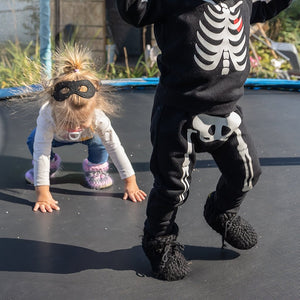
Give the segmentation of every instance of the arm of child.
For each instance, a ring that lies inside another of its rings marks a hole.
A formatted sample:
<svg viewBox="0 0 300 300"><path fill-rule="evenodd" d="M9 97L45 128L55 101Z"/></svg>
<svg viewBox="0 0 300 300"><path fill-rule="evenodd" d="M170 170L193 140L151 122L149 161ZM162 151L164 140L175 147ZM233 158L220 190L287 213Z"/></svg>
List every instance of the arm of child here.
<svg viewBox="0 0 300 300"><path fill-rule="evenodd" d="M36 193L36 203L32 211L50 212L61 209L57 205L58 202L53 199L49 189L50 183L49 177L50 163L50 157L51 145L53 138L53 126L51 120L51 111L48 105L44 104L40 110L39 115L37 121L37 125L34 143L34 151L33 155L34 167L34 182Z"/></svg>
<svg viewBox="0 0 300 300"><path fill-rule="evenodd" d="M257 0L253 2L252 8L251 21L250 19L251 24L260 22L264 22L276 16L277 15L291 4L293 0L273 0L269 1Z"/></svg>
<svg viewBox="0 0 300 300"><path fill-rule="evenodd" d="M160 22L163 18L189 10L195 7L203 2L203 0L117 0L118 9L121 16L126 22L135 26L140 27L158 22Z"/></svg>
<svg viewBox="0 0 300 300"><path fill-rule="evenodd" d="M146 199L146 193L142 190L140 190L137 184L135 175L133 175L123 180L125 184L125 190L123 198L123 200L127 200L128 198L128 197L134 202L140 202Z"/></svg>
<svg viewBox="0 0 300 300"><path fill-rule="evenodd" d="M106 149L110 157L117 169L121 178L125 184L125 189L123 199L125 200L129 198L134 202L141 201L145 200L146 194L144 191L140 190L137 184L136 179L135 173L122 145L117 135L111 125L109 118L102 112L98 111L96 115L96 129L100 137L102 142Z"/></svg>
<svg viewBox="0 0 300 300"><path fill-rule="evenodd" d="M60 210L60 207L56 204L58 204L58 201L54 200L50 192L49 186L45 185L46 186L37 186L35 187L36 193L37 198L36 203L33 209L33 211L37 211L39 210L44 213L47 212L51 212L54 210Z"/></svg>

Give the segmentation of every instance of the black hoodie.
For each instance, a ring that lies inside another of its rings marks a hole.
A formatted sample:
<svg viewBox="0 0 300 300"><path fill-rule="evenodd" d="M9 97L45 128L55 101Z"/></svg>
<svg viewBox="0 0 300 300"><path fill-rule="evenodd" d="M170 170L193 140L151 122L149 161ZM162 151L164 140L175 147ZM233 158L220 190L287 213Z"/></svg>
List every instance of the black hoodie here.
<svg viewBox="0 0 300 300"><path fill-rule="evenodd" d="M161 72L160 82L157 88L156 99L160 102L191 112L218 115L226 115L235 109L236 102L243 95L244 85L250 69L248 56L250 24L258 22L263 22L275 16L292 2L291 0L205 0L117 0L119 12L125 21L137 27L154 24L156 39L161 52L158 58L158 65Z"/></svg>

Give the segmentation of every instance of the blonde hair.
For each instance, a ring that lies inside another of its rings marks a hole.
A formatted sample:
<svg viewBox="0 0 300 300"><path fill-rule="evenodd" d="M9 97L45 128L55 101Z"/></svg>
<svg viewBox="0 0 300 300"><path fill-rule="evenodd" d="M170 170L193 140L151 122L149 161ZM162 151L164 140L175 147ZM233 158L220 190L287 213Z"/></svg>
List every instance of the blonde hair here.
<svg viewBox="0 0 300 300"><path fill-rule="evenodd" d="M116 105L108 101L107 97L108 93L107 89L100 85L100 80L94 70L91 53L87 48L78 45L72 46L65 46L61 49L57 50L54 56L55 68L53 71L53 78L44 85L44 90L45 100L48 101L52 108L52 115L57 128L57 130L74 128L80 127L84 123L93 116L93 113L96 108L101 109L105 114L113 115L116 110ZM57 83L64 81L77 81L79 80L89 80L94 85L96 92L92 98L87 99L75 94L70 95L65 101L56 101L53 97L54 88Z"/></svg>

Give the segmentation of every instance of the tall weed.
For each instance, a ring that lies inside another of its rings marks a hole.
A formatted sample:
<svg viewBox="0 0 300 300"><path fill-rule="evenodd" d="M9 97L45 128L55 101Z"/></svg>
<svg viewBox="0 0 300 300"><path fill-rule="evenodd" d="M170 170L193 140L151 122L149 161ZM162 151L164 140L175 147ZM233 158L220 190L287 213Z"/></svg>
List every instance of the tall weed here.
<svg viewBox="0 0 300 300"><path fill-rule="evenodd" d="M27 85L39 83L41 79L41 69L39 55L39 44L33 45L33 42L30 42L27 46L23 47L18 43L13 44L10 40L0 51L0 88L5 88L9 87Z"/></svg>

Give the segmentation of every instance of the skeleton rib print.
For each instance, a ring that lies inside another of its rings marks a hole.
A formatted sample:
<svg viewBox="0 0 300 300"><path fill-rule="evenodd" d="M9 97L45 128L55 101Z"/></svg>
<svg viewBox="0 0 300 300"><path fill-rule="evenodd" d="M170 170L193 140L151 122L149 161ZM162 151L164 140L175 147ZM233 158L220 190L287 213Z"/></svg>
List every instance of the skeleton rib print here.
<svg viewBox="0 0 300 300"><path fill-rule="evenodd" d="M199 29L197 32L197 41L195 44L196 53L194 55L194 59L197 65L202 69L206 71L211 71L216 69L221 62L221 75L228 75L231 66L235 71L244 71L247 63L247 53L248 49L246 41L246 35L244 31L244 26L243 21L239 7L243 4L241 0L232 7L228 7L227 4L223 3L213 5L207 4L203 19L199 21Z"/></svg>

